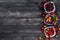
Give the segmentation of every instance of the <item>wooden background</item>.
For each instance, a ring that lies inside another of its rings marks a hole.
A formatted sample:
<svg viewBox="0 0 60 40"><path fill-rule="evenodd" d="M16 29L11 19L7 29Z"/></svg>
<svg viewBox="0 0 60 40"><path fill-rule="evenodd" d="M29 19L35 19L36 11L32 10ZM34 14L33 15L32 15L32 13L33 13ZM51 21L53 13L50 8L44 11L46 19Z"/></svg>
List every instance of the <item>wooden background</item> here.
<svg viewBox="0 0 60 40"><path fill-rule="evenodd" d="M42 26L41 22L41 18L39 14L38 7L36 6L39 6L34 3L36 2L40 3L42 1L40 0L0 0L0 40L37 40L37 36L41 35L43 38L43 35L40 30L41 28L41 24ZM57 12L60 19L60 0L56 0L55 3L57 7L56 10L57 8ZM60 34L59 36L58 34L59 37L57 38L53 38L53 40L59 40L60 38ZM60 21L59 22L60 24Z"/></svg>

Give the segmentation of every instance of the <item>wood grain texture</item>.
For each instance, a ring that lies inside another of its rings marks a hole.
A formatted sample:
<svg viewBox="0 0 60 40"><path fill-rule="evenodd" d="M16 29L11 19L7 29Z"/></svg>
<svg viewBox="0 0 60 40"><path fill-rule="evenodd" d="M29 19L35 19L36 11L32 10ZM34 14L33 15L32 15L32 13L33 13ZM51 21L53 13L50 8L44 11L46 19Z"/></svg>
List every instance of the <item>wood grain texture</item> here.
<svg viewBox="0 0 60 40"><path fill-rule="evenodd" d="M37 40L37 36L40 34L43 38L43 34L41 32L41 26L42 26L41 22L41 18L39 14L38 7L36 6L39 6L34 3L36 2L40 3L42 1L40 0L0 0L0 40ZM59 2L60 4L60 2L56 1L55 4L57 5L57 9L59 17L60 19L60 7L59 9L60 5ZM58 40L60 39L58 37L58 39ZM55 38L53 39L55 40ZM57 40L57 39L56 39L56 40Z"/></svg>

